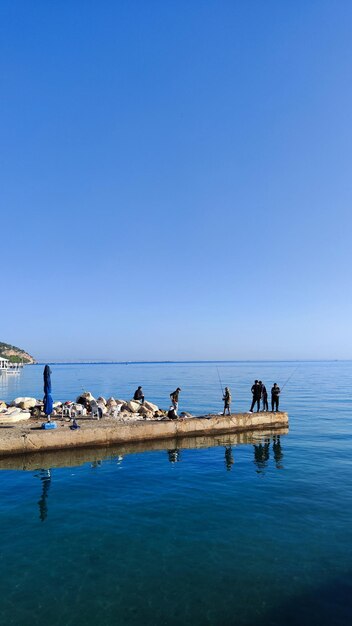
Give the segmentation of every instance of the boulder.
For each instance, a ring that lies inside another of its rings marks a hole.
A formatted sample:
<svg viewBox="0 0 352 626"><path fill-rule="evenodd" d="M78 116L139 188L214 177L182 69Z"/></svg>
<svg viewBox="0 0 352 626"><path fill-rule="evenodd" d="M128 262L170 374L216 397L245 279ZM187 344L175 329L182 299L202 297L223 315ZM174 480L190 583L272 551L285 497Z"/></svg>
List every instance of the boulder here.
<svg viewBox="0 0 352 626"><path fill-rule="evenodd" d="M37 401L35 398L29 397L17 397L12 401L11 406L14 407L19 407L24 409L28 409L33 408L37 405Z"/></svg>
<svg viewBox="0 0 352 626"><path fill-rule="evenodd" d="M143 405L141 406L140 407L138 413L142 416L149 419L153 419L154 415L154 412L149 410Z"/></svg>
<svg viewBox="0 0 352 626"><path fill-rule="evenodd" d="M77 397L76 402L77 403L82 404L85 408L89 408L90 401L91 402L95 400L95 399L93 395L89 392L83 392Z"/></svg>
<svg viewBox="0 0 352 626"><path fill-rule="evenodd" d="M42 417L42 412L41 407L38 405L31 409L31 415L33 418L37 418Z"/></svg>
<svg viewBox="0 0 352 626"><path fill-rule="evenodd" d="M127 402L126 405L128 408L128 410L134 413L138 413L141 408L141 404L139 402L131 400L132 401Z"/></svg>
<svg viewBox="0 0 352 626"><path fill-rule="evenodd" d="M110 407L118 405L117 404L117 403L115 399L116 398L111 397L107 400L106 405Z"/></svg>
<svg viewBox="0 0 352 626"><path fill-rule="evenodd" d="M153 411L154 412L159 410L159 407L156 405L148 401L144 401L143 406L147 408L149 411Z"/></svg>
<svg viewBox="0 0 352 626"><path fill-rule="evenodd" d="M62 407L62 402L57 401L53 403L53 409L56 409Z"/></svg>
<svg viewBox="0 0 352 626"><path fill-rule="evenodd" d="M193 416L193 415L186 411L180 413L180 417L185 418L192 418Z"/></svg>
<svg viewBox="0 0 352 626"><path fill-rule="evenodd" d="M2 412L0 416L0 423L8 423L20 421L29 419L31 416L30 412L21 410L19 407L9 407L6 411Z"/></svg>
<svg viewBox="0 0 352 626"><path fill-rule="evenodd" d="M7 405L4 401L0 401L0 411L6 410L7 409Z"/></svg>
<svg viewBox="0 0 352 626"><path fill-rule="evenodd" d="M98 406L100 404L101 404L105 406L107 405L107 402L105 398L101 396L100 395L97 399Z"/></svg>

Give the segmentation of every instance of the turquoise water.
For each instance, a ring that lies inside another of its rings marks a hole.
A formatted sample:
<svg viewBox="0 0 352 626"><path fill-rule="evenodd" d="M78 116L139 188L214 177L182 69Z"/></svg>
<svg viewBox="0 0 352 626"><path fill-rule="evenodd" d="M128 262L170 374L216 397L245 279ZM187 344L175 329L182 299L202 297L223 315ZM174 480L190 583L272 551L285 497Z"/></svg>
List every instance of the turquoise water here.
<svg viewBox="0 0 352 626"><path fill-rule="evenodd" d="M347 362L301 363L282 393L281 405L290 415L290 434L256 440L256 444L233 445L231 450L215 444L205 449L161 450L118 456L71 467L49 467L32 471L1 470L0 475L1 518L0 553L1 570L0 623L22 625L164 625L173 624L212 625L352 624L352 524L351 416L352 362ZM84 388L96 395L130 396L136 385L141 383L148 398L166 408L169 392L179 385L182 389L180 409L201 413L221 410L221 393L215 364L52 365L54 399L71 399ZM250 388L254 378L261 378L269 387L274 381L282 385L298 365L290 363L245 363L218 364L221 380L232 388L235 410L249 410ZM27 367L20 378L0 379L0 398L9 400L18 395L42 395L42 366Z"/></svg>

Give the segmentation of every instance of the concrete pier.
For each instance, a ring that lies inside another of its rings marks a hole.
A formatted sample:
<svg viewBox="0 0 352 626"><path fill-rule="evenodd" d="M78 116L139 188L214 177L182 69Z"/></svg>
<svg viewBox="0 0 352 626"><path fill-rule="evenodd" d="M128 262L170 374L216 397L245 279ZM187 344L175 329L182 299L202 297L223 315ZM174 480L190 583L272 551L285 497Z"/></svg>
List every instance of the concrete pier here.
<svg viewBox="0 0 352 626"><path fill-rule="evenodd" d="M234 434L266 429L280 429L288 427L288 414L284 412L239 413L228 416L209 415L181 420L144 421L124 422L107 418L98 421L87 418L79 419L80 429L72 431L67 421L57 421L58 429L50 431L42 430L38 420L30 420L22 424L4 425L0 426L0 458L8 457L12 455L26 455L40 452L81 448L106 448L112 445L161 440L175 440L202 435L211 436L229 433Z"/></svg>

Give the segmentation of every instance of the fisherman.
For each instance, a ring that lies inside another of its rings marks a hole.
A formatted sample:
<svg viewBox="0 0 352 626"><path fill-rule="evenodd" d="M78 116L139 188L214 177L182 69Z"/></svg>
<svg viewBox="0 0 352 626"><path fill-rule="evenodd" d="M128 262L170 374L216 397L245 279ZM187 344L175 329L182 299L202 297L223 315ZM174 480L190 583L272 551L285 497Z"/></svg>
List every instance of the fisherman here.
<svg viewBox="0 0 352 626"><path fill-rule="evenodd" d="M136 401L140 402L142 405L144 402L144 398L143 391L141 386L139 386L135 392L134 395L133 399Z"/></svg>
<svg viewBox="0 0 352 626"><path fill-rule="evenodd" d="M174 420L179 418L176 411L174 407L175 406L170 406L170 407L167 414L168 419Z"/></svg>
<svg viewBox="0 0 352 626"><path fill-rule="evenodd" d="M226 408L228 412L228 415L231 415L230 407L231 403L231 395L230 391L228 387L225 387L224 396L223 394L224 407L223 416L225 416Z"/></svg>
<svg viewBox="0 0 352 626"><path fill-rule="evenodd" d="M250 412L253 412L254 405L257 404L257 412L261 411L260 410L261 390L261 385L260 385L258 380L255 380L253 386L252 384L251 390L253 397Z"/></svg>
<svg viewBox="0 0 352 626"><path fill-rule="evenodd" d="M261 396L263 405L263 409L261 409L265 412L266 410L267 412L269 411L268 404L268 396L267 392L266 387L262 382L263 381L259 381L259 383L261 386Z"/></svg>
<svg viewBox="0 0 352 626"><path fill-rule="evenodd" d="M178 387L175 391L170 394L170 396L171 402L177 417L178 406L179 398L179 394L181 390L182 389Z"/></svg>
<svg viewBox="0 0 352 626"><path fill-rule="evenodd" d="M276 383L275 382L271 390L271 402L272 412L276 411L277 413L279 410L279 399L280 389Z"/></svg>

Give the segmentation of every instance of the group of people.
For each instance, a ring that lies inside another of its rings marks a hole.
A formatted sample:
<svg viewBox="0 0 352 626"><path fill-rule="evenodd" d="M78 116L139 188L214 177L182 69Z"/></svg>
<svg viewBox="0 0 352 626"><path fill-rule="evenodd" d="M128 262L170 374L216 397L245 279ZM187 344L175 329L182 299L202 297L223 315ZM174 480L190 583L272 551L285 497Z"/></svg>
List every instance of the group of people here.
<svg viewBox="0 0 352 626"><path fill-rule="evenodd" d="M168 412L168 417L171 419L177 419L178 413L179 395L181 391L181 388L177 387L176 390L170 393L170 397L171 405ZM145 399L143 391L141 386L138 386L133 396L133 400L137 401L143 404Z"/></svg>
<svg viewBox="0 0 352 626"><path fill-rule="evenodd" d="M258 413L261 410L265 412L269 412L268 393L265 384L259 380L255 380L251 388L252 396L252 402L249 412L252 413L256 405ZM177 387L176 390L170 393L170 397L171 405L168 412L168 417L171 419L177 419L178 415L179 395L181 391L181 387ZM271 389L271 411L274 412L279 410L279 401L280 389L276 382ZM232 399L229 387L225 387L223 395L224 408L223 415L231 415L231 403ZM133 399L140 402L142 405L144 402L144 395L141 385L135 391ZM262 409L260 407L262 401Z"/></svg>
<svg viewBox="0 0 352 626"><path fill-rule="evenodd" d="M260 404L262 401L262 411L267 412L269 411L268 398L267 390L265 384L259 380L255 380L251 388L252 396L252 403L249 412L252 413L255 406L257 406L257 412L261 411ZM276 382L271 389L271 408L272 412L279 410L279 401L280 389ZM225 417L226 411L229 416L231 413L231 393L229 388L225 386L225 390L223 395L224 407L223 414Z"/></svg>

